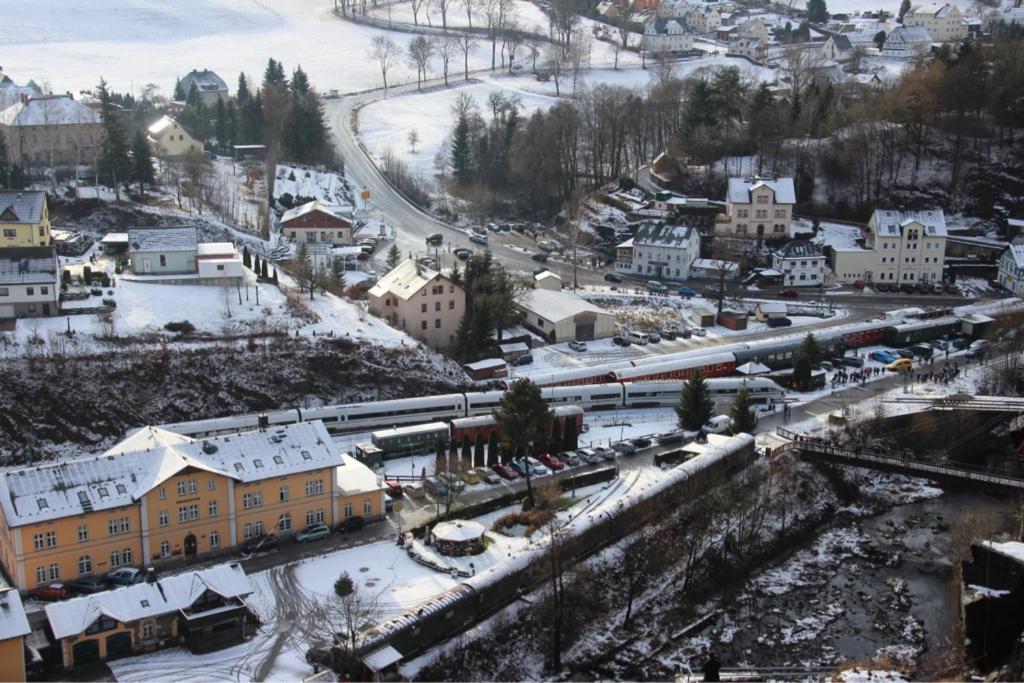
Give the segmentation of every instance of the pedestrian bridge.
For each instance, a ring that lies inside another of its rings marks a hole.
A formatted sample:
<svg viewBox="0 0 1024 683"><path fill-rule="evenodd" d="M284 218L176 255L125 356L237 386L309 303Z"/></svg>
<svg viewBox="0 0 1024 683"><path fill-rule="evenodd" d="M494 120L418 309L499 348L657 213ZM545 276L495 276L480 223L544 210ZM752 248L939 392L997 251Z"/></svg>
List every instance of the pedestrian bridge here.
<svg viewBox="0 0 1024 683"><path fill-rule="evenodd" d="M975 396L968 394L956 394L942 397L898 397L882 399L883 403L924 406L931 410L947 411L958 410L967 410L997 412L1024 412L1024 398L1018 397L984 396Z"/></svg>
<svg viewBox="0 0 1024 683"><path fill-rule="evenodd" d="M855 466L931 479L941 484L966 485L975 488L984 487L994 493L1024 495L1024 476L990 468L944 463L939 463L890 455L883 451L871 451L841 447L827 440L795 433L780 427L777 431L778 435L790 441L785 450L797 450L805 458L818 459L845 465Z"/></svg>

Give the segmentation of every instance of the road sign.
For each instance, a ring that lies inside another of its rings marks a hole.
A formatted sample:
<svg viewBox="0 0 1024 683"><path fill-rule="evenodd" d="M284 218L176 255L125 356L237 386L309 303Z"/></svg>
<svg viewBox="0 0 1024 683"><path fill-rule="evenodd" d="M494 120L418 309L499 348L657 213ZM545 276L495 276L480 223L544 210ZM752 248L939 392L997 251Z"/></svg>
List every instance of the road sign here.
<svg viewBox="0 0 1024 683"><path fill-rule="evenodd" d="M361 198L365 201L370 199L370 191L368 190L364 190L361 194Z"/></svg>

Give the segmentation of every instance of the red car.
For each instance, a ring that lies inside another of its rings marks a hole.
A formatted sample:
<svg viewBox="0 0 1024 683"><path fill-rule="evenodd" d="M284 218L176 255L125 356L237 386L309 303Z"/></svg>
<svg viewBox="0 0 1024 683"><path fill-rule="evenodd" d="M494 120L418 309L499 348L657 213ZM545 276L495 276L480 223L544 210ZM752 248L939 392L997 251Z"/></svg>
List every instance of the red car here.
<svg viewBox="0 0 1024 683"><path fill-rule="evenodd" d="M57 583L50 584L37 587L29 591L29 596L34 599L46 601L54 601L63 600L71 597L71 593L63 584Z"/></svg>
<svg viewBox="0 0 1024 683"><path fill-rule="evenodd" d="M505 479L512 480L516 479L520 477L519 473L509 465L500 463L491 464L491 469L500 476Z"/></svg>
<svg viewBox="0 0 1024 683"><path fill-rule="evenodd" d="M794 288L785 288L780 292L779 296L787 298L798 298L798 291Z"/></svg>
<svg viewBox="0 0 1024 683"><path fill-rule="evenodd" d="M555 456L550 454L544 453L539 456L539 459L542 464L554 471L559 471L565 468L565 464Z"/></svg>
<svg viewBox="0 0 1024 683"><path fill-rule="evenodd" d="M385 480L385 486L388 494L393 498L403 497L403 487L397 480Z"/></svg>

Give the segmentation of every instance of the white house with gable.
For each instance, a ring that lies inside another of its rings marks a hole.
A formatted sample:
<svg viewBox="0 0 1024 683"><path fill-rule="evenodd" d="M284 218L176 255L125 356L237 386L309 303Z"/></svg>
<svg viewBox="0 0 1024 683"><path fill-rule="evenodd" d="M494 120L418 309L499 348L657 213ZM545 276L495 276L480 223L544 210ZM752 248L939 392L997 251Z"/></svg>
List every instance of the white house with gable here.
<svg viewBox="0 0 1024 683"><path fill-rule="evenodd" d="M728 183L726 215L716 220L715 231L716 235L755 238L784 237L788 235L796 199L793 178L770 178L753 176L749 178L730 178Z"/></svg>
<svg viewBox="0 0 1024 683"><path fill-rule="evenodd" d="M687 52L693 49L693 36L679 20L659 18L647 23L643 36L643 49L653 53Z"/></svg>
<svg viewBox="0 0 1024 683"><path fill-rule="evenodd" d="M949 3L928 3L912 6L904 17L903 23L905 27L921 27L926 29L932 40L936 42L958 42L968 37L968 25L957 6Z"/></svg>
<svg viewBox="0 0 1024 683"><path fill-rule="evenodd" d="M824 284L826 271L826 259L820 247L810 242L801 240L795 240L788 243L772 254L772 267L783 275L783 286L820 286Z"/></svg>
<svg viewBox="0 0 1024 683"><path fill-rule="evenodd" d="M1009 244L1001 254L998 264L998 283L1018 296L1024 295L1024 240L1018 239Z"/></svg>
<svg viewBox="0 0 1024 683"><path fill-rule="evenodd" d="M892 57L911 58L927 54L930 50L933 40L927 29L921 26L910 27L904 26L895 29L887 35L881 51L884 56Z"/></svg>
<svg viewBox="0 0 1024 683"><path fill-rule="evenodd" d="M689 278L691 263L700 256L700 236L698 230L686 225L668 225L649 221L641 226L634 237L618 245L615 266L617 272L652 279L685 280Z"/></svg>

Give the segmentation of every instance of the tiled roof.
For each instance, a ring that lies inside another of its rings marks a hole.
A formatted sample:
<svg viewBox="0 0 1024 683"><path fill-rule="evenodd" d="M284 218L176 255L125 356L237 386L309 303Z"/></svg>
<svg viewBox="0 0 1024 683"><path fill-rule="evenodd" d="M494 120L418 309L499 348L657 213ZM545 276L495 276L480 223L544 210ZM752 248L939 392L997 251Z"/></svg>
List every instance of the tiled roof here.
<svg viewBox="0 0 1024 683"><path fill-rule="evenodd" d="M728 185L728 199L731 203L746 204L751 203L750 192L757 187L766 186L772 189L775 196L774 201L778 204L796 204L794 184L792 178L766 178L754 177L752 178L730 178Z"/></svg>
<svg viewBox="0 0 1024 683"><path fill-rule="evenodd" d="M198 236L196 227L180 227L144 228L133 228L128 230L129 251L134 252L183 251L196 251L198 246Z"/></svg>
<svg viewBox="0 0 1024 683"><path fill-rule="evenodd" d="M0 190L0 223L38 224L41 220L46 200L46 193L42 191L14 191Z"/></svg>
<svg viewBox="0 0 1024 683"><path fill-rule="evenodd" d="M893 45L901 41L905 44L920 44L932 42L931 36L925 27L921 26L902 26L893 30L886 38L885 45L889 45L891 40Z"/></svg>
<svg viewBox="0 0 1024 683"><path fill-rule="evenodd" d="M0 284L38 284L56 283L59 276L59 267L55 247L19 247L0 249Z"/></svg>
<svg viewBox="0 0 1024 683"><path fill-rule="evenodd" d="M194 83L200 92L219 91L227 92L228 87L224 80L218 76L215 72L208 70L194 70L181 79L183 87L186 93L190 90L192 84Z"/></svg>

